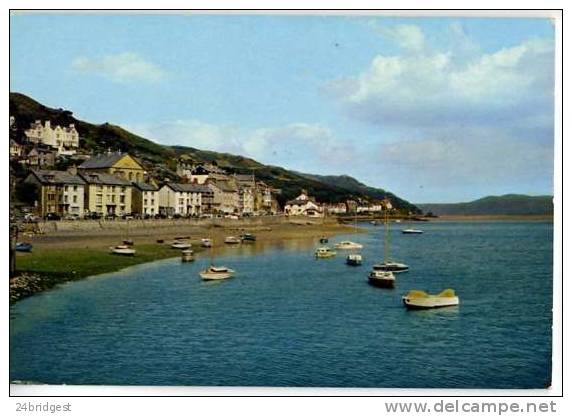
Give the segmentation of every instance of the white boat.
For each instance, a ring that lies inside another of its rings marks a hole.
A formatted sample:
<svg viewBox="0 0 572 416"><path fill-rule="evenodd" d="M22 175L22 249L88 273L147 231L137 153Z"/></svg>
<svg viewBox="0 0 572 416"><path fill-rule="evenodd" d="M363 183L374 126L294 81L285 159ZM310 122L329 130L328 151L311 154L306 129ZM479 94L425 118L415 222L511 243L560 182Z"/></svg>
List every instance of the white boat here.
<svg viewBox="0 0 572 416"><path fill-rule="evenodd" d="M380 271L391 272L396 273L400 273L409 271L409 266L405 264L392 261L383 261L383 262L375 264L374 263L373 270Z"/></svg>
<svg viewBox="0 0 572 416"><path fill-rule="evenodd" d="M403 232L401 233L406 234L422 234L423 232L422 230L416 229L405 229L401 231Z"/></svg>
<svg viewBox="0 0 572 416"><path fill-rule="evenodd" d="M171 244L171 248L175 249L186 250L191 248L192 246L191 244L183 241L176 241Z"/></svg>
<svg viewBox="0 0 572 416"><path fill-rule="evenodd" d="M114 247L110 247L110 252L113 254L127 256L134 256L136 252L136 250L126 245L119 245Z"/></svg>
<svg viewBox="0 0 572 416"><path fill-rule="evenodd" d="M396 219L395 222L397 223L401 223L401 220L400 219Z"/></svg>
<svg viewBox="0 0 572 416"><path fill-rule="evenodd" d="M405 306L410 309L428 309L452 306L456 306L459 305L459 299L456 295L454 289L446 289L436 295L431 295L424 291L416 290L412 290L402 297L402 300Z"/></svg>
<svg viewBox="0 0 572 416"><path fill-rule="evenodd" d="M354 266L358 266L362 264L362 259L363 261L362 255L358 253L350 253L346 258L346 264Z"/></svg>
<svg viewBox="0 0 572 416"><path fill-rule="evenodd" d="M395 275L391 272L372 270L368 277L368 282L374 286L386 288L394 288L395 284Z"/></svg>
<svg viewBox="0 0 572 416"><path fill-rule="evenodd" d="M235 270L222 266L217 267L213 265L211 265L206 269L199 273L200 277L204 280L222 280L227 279L233 277L234 271Z"/></svg>
<svg viewBox="0 0 572 416"><path fill-rule="evenodd" d="M330 258L335 256L336 252L329 247L325 246L327 247L318 247L315 251L315 257L318 258Z"/></svg>
<svg viewBox="0 0 572 416"><path fill-rule="evenodd" d="M181 258L182 262L193 262L195 259L193 250L188 249L186 250L182 250L181 252L182 256Z"/></svg>
<svg viewBox="0 0 572 416"><path fill-rule="evenodd" d="M363 248L363 245L354 242L348 241L342 241L334 245L335 249L350 250L355 249L359 249Z"/></svg>
<svg viewBox="0 0 572 416"><path fill-rule="evenodd" d="M224 242L227 244L239 244L241 241L239 237L233 236L229 236L225 238Z"/></svg>
<svg viewBox="0 0 572 416"><path fill-rule="evenodd" d="M201 246L207 248L212 247L212 243L211 239L207 238L203 238L202 240L201 238Z"/></svg>

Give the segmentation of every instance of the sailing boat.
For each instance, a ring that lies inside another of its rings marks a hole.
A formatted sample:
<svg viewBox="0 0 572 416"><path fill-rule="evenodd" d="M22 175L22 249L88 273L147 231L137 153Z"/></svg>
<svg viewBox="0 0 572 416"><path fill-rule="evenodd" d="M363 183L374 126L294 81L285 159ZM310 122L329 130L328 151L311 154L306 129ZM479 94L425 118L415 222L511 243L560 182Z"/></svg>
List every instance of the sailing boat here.
<svg viewBox="0 0 572 416"><path fill-rule="evenodd" d="M384 254L384 261L381 263L375 264L369 274L368 279L369 283L375 286L387 288L394 288L395 284L395 277L394 272L408 271L408 266L400 263L396 263L389 260L389 241L390 237L389 222L389 211L392 207L390 201L386 199L385 201L385 215L384 219L385 229Z"/></svg>
<svg viewBox="0 0 572 416"><path fill-rule="evenodd" d="M214 240L210 239L213 247L210 251L210 264L208 268L204 270L202 270L199 274L202 279L206 281L221 280L227 279L233 277L234 270L229 268L225 266L216 266L213 264Z"/></svg>
<svg viewBox="0 0 572 416"><path fill-rule="evenodd" d="M363 258L362 257L361 253L357 252L358 251L354 249L346 258L346 263L347 265L356 266L360 266L362 263ZM357 232L357 211L354 217L354 231ZM358 249L362 247L360 244L359 247L355 247Z"/></svg>

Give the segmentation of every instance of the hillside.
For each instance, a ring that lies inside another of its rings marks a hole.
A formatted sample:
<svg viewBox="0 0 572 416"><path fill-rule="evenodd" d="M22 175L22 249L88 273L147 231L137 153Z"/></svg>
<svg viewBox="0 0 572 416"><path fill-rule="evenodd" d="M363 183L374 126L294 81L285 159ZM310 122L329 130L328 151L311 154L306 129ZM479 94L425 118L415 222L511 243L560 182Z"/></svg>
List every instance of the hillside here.
<svg viewBox="0 0 572 416"><path fill-rule="evenodd" d="M499 196L488 196L474 201L462 203L425 203L416 205L425 213L432 213L436 215L551 215L553 212L553 207L552 196L534 196L510 194Z"/></svg>
<svg viewBox="0 0 572 416"><path fill-rule="evenodd" d="M185 153L200 162L215 162L230 173L254 173L257 178L283 191L278 200L282 204L298 195L301 189L305 189L320 202L338 202L353 198L372 200L383 198L386 194L391 197L396 208L406 211L418 212L418 208L408 202L380 189L369 187L348 176L325 176L302 174L279 167L265 165L247 157L198 149L184 146L164 146L134 134L118 126L107 123L97 125L76 119L71 111L47 107L27 96L19 93L10 93L10 115L15 117L15 129L9 134L18 140L24 136L24 131L36 120L51 120L52 124L66 125L74 123L82 140L80 144L83 150L94 153L104 152L108 150L127 152L135 156L140 160L161 179L167 177L174 179L177 158Z"/></svg>

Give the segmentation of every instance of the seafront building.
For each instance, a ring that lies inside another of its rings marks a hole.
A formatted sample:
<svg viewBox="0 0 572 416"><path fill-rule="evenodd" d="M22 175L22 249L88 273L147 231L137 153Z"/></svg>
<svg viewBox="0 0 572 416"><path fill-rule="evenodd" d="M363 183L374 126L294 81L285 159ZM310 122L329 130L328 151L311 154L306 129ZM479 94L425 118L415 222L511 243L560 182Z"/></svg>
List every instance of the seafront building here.
<svg viewBox="0 0 572 416"><path fill-rule="evenodd" d="M323 217L323 210L321 206L317 203L314 197L309 196L305 190L302 190L301 194L293 200L287 201L284 208L284 214L291 216L300 216L319 217Z"/></svg>
<svg viewBox="0 0 572 416"><path fill-rule="evenodd" d="M36 120L25 132L27 142L33 144L42 144L58 150L57 151L58 155L74 155L79 147L79 134L76 129L74 124L69 124L68 128L57 125L54 127L51 126L51 121L47 120L43 126L41 120Z"/></svg>
<svg viewBox="0 0 572 416"><path fill-rule="evenodd" d="M208 186L191 183L167 183L158 190L159 208L159 214L166 215L196 216L209 212L212 208L212 191Z"/></svg>
<svg viewBox="0 0 572 416"><path fill-rule="evenodd" d="M232 214L238 214L239 206L239 197L238 188L235 182L230 180L219 180L215 181L211 181L207 182L207 185L211 190L213 194L213 213L223 214L227 215Z"/></svg>
<svg viewBox="0 0 572 416"><path fill-rule="evenodd" d="M42 218L51 213L64 217L68 215L73 215L79 218L84 216L84 199L85 181L79 176L66 171L48 170L37 170L30 173L24 182L36 185L38 189L38 199L37 201L38 213Z"/></svg>
<svg viewBox="0 0 572 416"><path fill-rule="evenodd" d="M85 206L87 213L92 214L110 216L120 216L132 213L132 185L129 181L107 173L93 172L82 172L78 174L86 182L85 199Z"/></svg>
<svg viewBox="0 0 572 416"><path fill-rule="evenodd" d="M148 182L149 178L146 171L140 162L130 155L126 153L112 153L107 153L94 156L83 163L78 168L78 170L85 173L103 173L116 176L131 182Z"/></svg>
<svg viewBox="0 0 572 416"><path fill-rule="evenodd" d="M135 182L134 181L132 189L132 206L131 213L140 215L142 217L153 217L159 213L159 189L155 185L147 183Z"/></svg>

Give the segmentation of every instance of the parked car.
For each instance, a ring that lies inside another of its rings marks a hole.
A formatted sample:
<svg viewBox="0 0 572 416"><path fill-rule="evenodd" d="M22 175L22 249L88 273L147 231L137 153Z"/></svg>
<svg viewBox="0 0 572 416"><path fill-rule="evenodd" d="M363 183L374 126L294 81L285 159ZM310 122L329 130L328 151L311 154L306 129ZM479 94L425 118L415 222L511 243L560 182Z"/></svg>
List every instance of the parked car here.
<svg viewBox="0 0 572 416"><path fill-rule="evenodd" d="M78 214L68 214L63 217L64 220L73 221L80 219Z"/></svg>
<svg viewBox="0 0 572 416"><path fill-rule="evenodd" d="M38 222L38 218L39 219L36 215L29 213L28 213L24 215L23 221L27 223L34 223Z"/></svg>
<svg viewBox="0 0 572 416"><path fill-rule="evenodd" d="M61 219L60 215L59 215L55 213L48 213L47 215L46 213L45 219L49 221L56 221Z"/></svg>
<svg viewBox="0 0 572 416"><path fill-rule="evenodd" d="M103 214L101 213L96 212L92 212L85 216L87 217L85 218L97 220L103 218Z"/></svg>

